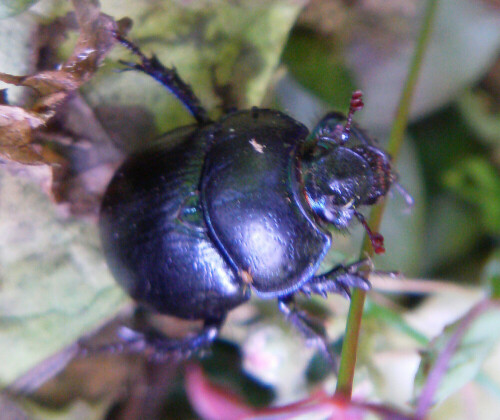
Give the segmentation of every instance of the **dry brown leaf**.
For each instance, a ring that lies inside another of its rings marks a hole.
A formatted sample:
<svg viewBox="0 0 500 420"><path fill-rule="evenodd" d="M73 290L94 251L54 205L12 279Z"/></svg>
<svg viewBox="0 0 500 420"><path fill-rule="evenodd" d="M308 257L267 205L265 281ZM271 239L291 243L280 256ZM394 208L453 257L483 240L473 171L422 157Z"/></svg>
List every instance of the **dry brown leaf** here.
<svg viewBox="0 0 500 420"><path fill-rule="evenodd" d="M42 71L33 75L23 76L14 76L0 72L0 81L19 86L32 88L38 93L39 97L31 109L25 109L20 107L5 105L0 105L0 155L8 160L14 161L25 164L45 164L60 165L64 163L64 159L52 150L45 144L38 144L34 142L33 132L46 124L55 115L56 107L66 100L70 94L92 78L104 58L116 42L114 32L124 33L131 24L127 18L117 23L109 16L101 13L98 2L91 0L73 0L76 18L80 29L80 33L72 54L64 64L57 70Z"/></svg>

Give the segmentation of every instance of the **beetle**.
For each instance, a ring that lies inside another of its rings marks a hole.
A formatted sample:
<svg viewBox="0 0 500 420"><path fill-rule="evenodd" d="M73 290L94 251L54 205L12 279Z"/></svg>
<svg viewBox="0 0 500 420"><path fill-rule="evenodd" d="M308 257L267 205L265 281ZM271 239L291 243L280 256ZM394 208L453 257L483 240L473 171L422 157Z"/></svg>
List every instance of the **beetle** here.
<svg viewBox="0 0 500 420"><path fill-rule="evenodd" d="M138 63L124 63L130 68L143 72L157 80L173 93L194 117L196 123L170 132L128 157L114 175L104 195L100 213L100 234L107 263L116 280L138 304L154 312L191 320L203 320L203 326L197 334L181 339L172 339L153 331L132 334L125 339L125 345L152 349L153 356L159 359L173 355L186 355L210 345L217 336L228 312L247 301L252 293L264 299L276 299L280 310L299 331L326 351L326 339L311 327L308 317L294 305L294 296L300 292L306 295L336 293L348 296L350 287L369 289L364 259L348 266L340 264L323 274L315 274L333 242L329 228L345 232L355 218L363 224L377 253L384 252L382 235L371 231L358 208L372 205L387 194L395 179L389 155L352 122L354 112L363 106L360 91L353 94L347 117L335 112L327 114L310 134L302 123L277 110L258 108L230 112L213 122L189 85L181 79L174 68L166 68L154 55L150 58L144 55L136 45L119 34L114 34L118 40L138 57Z"/></svg>

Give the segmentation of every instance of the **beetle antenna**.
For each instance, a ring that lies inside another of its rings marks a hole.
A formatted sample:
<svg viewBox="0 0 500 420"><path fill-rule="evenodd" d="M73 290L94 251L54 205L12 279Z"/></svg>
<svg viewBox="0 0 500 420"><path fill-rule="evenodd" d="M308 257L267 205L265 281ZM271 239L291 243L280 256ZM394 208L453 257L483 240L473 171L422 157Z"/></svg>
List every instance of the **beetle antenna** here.
<svg viewBox="0 0 500 420"><path fill-rule="evenodd" d="M384 242L384 238L381 234L377 232L373 232L366 221L363 215L357 211L353 211L355 216L365 229L370 239L370 241L376 254L381 254L385 252Z"/></svg>
<svg viewBox="0 0 500 420"><path fill-rule="evenodd" d="M353 116L355 112L361 110L364 106L362 98L363 94L360 90L356 90L358 91L353 92L351 97L348 115L347 116L347 120L344 127L343 131L342 136L343 141L346 142L352 125Z"/></svg>

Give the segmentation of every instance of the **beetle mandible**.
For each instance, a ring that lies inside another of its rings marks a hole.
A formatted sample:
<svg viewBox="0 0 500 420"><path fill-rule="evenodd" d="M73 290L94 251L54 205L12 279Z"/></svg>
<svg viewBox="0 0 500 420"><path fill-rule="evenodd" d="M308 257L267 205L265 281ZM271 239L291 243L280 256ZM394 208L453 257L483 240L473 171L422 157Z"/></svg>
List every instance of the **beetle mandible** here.
<svg viewBox="0 0 500 420"><path fill-rule="evenodd" d="M138 64L124 63L154 78L172 92L195 118L196 124L176 129L141 151L129 156L112 178L103 199L100 215L100 231L106 260L116 280L137 303L157 313L205 322L197 335L175 340L155 333L134 334L126 340L136 347L153 349L153 356L187 355L210 344L216 337L228 312L248 300L252 292L265 299L277 299L279 308L302 334L318 343L326 351L326 340L311 328L306 315L297 309L293 300L296 293L325 295L336 292L348 297L351 286L367 290L370 285L363 270L364 260L348 265L338 265L321 275L315 273L333 242L328 227L344 231L355 218L363 224L377 253L384 252L382 236L370 230L358 207L372 205L387 194L395 179L389 155L352 122L353 113L363 106L360 91L353 94L347 118L339 113L328 113L311 133L303 124L277 110L259 108L230 112L217 121L212 121L191 88L178 75L175 69L164 67L155 56L147 57L130 41L116 33L116 38L139 58Z"/></svg>

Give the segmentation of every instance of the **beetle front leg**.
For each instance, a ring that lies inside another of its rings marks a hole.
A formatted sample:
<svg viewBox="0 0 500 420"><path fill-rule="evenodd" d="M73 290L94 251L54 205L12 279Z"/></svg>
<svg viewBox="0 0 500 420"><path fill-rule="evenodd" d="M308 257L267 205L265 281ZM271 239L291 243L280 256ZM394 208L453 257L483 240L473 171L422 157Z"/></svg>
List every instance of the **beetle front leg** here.
<svg viewBox="0 0 500 420"><path fill-rule="evenodd" d="M332 366L335 372L337 371L336 357L329 351L328 344L325 331L322 325L319 325L306 313L297 309L292 295L291 295L278 299L278 306L280 310L291 324L303 335L306 340L307 344L312 346L319 350Z"/></svg>
<svg viewBox="0 0 500 420"><path fill-rule="evenodd" d="M146 355L149 360L155 362L160 362L171 359L180 360L188 358L195 353L201 352L207 349L217 337L224 320L224 318L207 320L200 331L194 335L179 339L167 337L157 330L151 329L146 332L140 332L127 327L122 327L119 332L120 341L108 344L98 347L90 347L80 342L80 356L89 356L101 354L114 354L118 353L135 354L141 353Z"/></svg>
<svg viewBox="0 0 500 420"><path fill-rule="evenodd" d="M174 94L189 111L199 124L206 124L211 122L206 109L202 106L200 101L189 85L182 80L178 74L175 68L166 68L154 54L149 58L132 42L116 32L114 35L116 39L133 53L139 57L141 63L133 63L121 62L130 68L136 70L141 71L152 77L163 85Z"/></svg>
<svg viewBox="0 0 500 420"><path fill-rule="evenodd" d="M366 291L370 289L371 285L366 277L366 272L360 270L367 265L368 260L363 259L349 265L338 265L326 273L318 276L315 276L301 287L299 291L307 295L316 294L327 297L328 293L336 293L348 298L350 297L350 288L355 287Z"/></svg>

